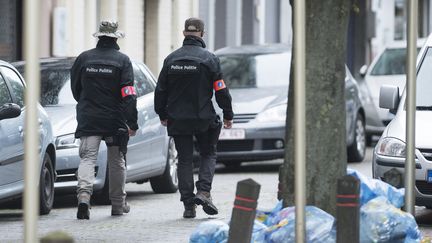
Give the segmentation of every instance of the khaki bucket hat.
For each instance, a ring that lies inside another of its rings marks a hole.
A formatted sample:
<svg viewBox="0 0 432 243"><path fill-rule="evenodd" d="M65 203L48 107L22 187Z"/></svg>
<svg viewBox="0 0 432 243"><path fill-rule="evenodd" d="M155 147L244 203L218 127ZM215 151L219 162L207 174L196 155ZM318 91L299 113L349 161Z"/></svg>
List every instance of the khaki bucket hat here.
<svg viewBox="0 0 432 243"><path fill-rule="evenodd" d="M98 32L94 33L93 36L95 37L106 36L114 38L124 38L125 34L121 31L118 30L118 22L116 21L111 21L105 20L100 22Z"/></svg>

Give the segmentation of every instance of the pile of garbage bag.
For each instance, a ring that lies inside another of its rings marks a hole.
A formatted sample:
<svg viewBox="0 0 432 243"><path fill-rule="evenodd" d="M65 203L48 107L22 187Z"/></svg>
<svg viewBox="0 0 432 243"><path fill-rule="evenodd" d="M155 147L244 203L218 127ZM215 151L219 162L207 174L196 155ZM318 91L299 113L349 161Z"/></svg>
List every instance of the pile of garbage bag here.
<svg viewBox="0 0 432 243"><path fill-rule="evenodd" d="M398 189L383 181L376 179L368 178L360 173L352 169L348 169L347 174L355 177L360 180L360 205L362 206L371 200L379 196L383 196L393 205L397 208L402 208L404 204L405 189L403 188Z"/></svg>
<svg viewBox="0 0 432 243"><path fill-rule="evenodd" d="M360 211L360 242L386 242L403 243L420 242L421 235L415 220L411 214L404 212L400 209L404 203L404 189L398 189L384 182L374 179L370 179L353 170L349 170L348 174L354 176L360 180L361 186L360 200L361 204ZM282 201L279 201L272 210L266 211L257 210L252 235L251 243L276 243L295 242L295 207L289 207L283 208ZM306 242L311 243L331 243L336 242L336 220L333 216L318 208L313 206L306 206L305 210L306 220ZM190 238L190 243L224 243L228 241L229 224L218 220L213 220L202 223L195 229Z"/></svg>

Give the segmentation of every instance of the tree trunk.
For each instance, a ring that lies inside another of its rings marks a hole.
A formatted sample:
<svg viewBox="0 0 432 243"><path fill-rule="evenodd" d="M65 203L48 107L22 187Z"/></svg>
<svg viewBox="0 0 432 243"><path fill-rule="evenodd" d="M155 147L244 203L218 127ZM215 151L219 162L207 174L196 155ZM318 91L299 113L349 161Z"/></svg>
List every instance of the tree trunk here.
<svg viewBox="0 0 432 243"><path fill-rule="evenodd" d="M346 174L347 160L346 149L345 82L345 65L346 40L351 0L306 0L306 147L306 172L306 186L307 204L316 206L334 215L336 211L335 198L336 193L337 179ZM293 123L294 105L293 70L291 66L290 85L289 89L286 128L286 145L285 160L280 173L281 192L280 196L284 199L284 206L294 206L294 182L295 178L294 171L294 138Z"/></svg>

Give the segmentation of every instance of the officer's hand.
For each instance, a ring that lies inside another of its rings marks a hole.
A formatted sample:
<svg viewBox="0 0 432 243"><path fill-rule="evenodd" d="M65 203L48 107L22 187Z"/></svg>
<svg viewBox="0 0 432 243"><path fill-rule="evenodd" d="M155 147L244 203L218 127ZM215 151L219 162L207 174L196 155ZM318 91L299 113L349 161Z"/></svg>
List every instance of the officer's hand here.
<svg viewBox="0 0 432 243"><path fill-rule="evenodd" d="M225 129L229 129L232 128L232 122L233 124L232 120L227 120L225 119L223 120L224 126Z"/></svg>
<svg viewBox="0 0 432 243"><path fill-rule="evenodd" d="M136 134L136 130L134 130L128 129L129 136L135 136Z"/></svg>
<svg viewBox="0 0 432 243"><path fill-rule="evenodd" d="M160 121L162 125L166 127L168 122L168 120L166 119L164 120L162 120Z"/></svg>

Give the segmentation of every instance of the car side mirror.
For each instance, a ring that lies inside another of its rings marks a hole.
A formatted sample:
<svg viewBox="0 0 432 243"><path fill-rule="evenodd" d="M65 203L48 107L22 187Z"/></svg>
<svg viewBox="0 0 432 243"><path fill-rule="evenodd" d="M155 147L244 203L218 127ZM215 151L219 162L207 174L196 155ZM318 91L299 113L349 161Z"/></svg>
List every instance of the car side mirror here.
<svg viewBox="0 0 432 243"><path fill-rule="evenodd" d="M364 77L366 74L368 66L366 65L364 65L360 68L359 73L361 77Z"/></svg>
<svg viewBox="0 0 432 243"><path fill-rule="evenodd" d="M398 106L399 104L399 88L396 86L384 85L380 87L379 104L380 108L389 109L391 113L395 114Z"/></svg>
<svg viewBox="0 0 432 243"><path fill-rule="evenodd" d="M19 105L11 103L7 103L0 107L0 120L13 118L18 117L21 113L21 109Z"/></svg>

